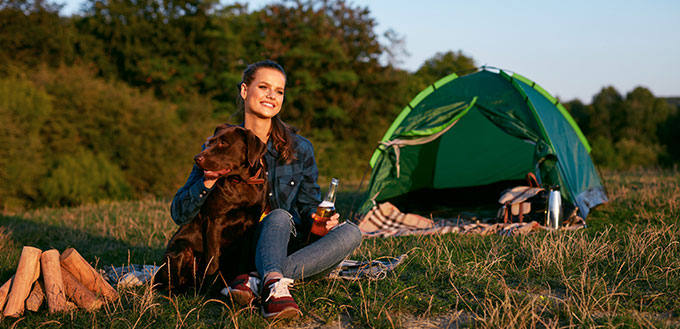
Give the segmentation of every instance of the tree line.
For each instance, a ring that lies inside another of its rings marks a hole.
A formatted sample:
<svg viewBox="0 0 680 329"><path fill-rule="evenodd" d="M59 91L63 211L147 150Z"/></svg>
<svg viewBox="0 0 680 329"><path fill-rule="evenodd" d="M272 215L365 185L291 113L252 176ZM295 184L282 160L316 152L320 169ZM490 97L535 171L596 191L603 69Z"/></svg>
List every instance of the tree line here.
<svg viewBox="0 0 680 329"><path fill-rule="evenodd" d="M216 124L243 120L235 106L240 75L246 64L267 58L280 62L287 71L286 98L282 114L285 121L297 127L314 143L321 177L339 176L357 181L366 171L368 158L387 127L409 100L425 86L450 73L475 69L474 59L457 50L435 54L413 73L395 67L394 62L403 40L391 30L382 38L375 30L376 23L368 9L340 0L282 1L254 10L241 3L223 4L215 0L88 0L80 13L70 16L60 15L60 6L45 0L6 0L0 3L0 146L1 208L10 209L47 205L70 205L106 199L139 197L147 195L170 197L188 176L193 156ZM594 145L594 156L600 165L619 168L641 165L671 164L680 160L680 151L668 141L677 140L677 105L670 105L642 87L622 96L610 86L602 90L588 106L575 100L565 103Z"/></svg>

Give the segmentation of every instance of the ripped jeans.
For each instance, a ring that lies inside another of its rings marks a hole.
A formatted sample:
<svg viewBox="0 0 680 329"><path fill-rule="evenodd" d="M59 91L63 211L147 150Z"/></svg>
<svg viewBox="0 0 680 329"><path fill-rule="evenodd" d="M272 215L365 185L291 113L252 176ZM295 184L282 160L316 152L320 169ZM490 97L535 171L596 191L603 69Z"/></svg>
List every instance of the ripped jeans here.
<svg viewBox="0 0 680 329"><path fill-rule="evenodd" d="M288 255L288 245L294 224L292 220L292 215L283 209L275 209L264 218L258 225L256 233L257 242L255 252L255 262L257 270L261 278L272 272L281 273L284 277L296 280L310 277L333 269L355 249L359 247L362 237L361 232L357 226L350 222L344 222L335 227L326 235L314 242Z"/></svg>

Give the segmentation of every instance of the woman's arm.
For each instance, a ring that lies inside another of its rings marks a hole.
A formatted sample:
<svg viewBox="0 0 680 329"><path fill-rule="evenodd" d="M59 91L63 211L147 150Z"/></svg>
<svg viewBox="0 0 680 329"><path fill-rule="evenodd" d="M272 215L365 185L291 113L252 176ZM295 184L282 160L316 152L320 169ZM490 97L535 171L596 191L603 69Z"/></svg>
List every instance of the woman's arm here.
<svg viewBox="0 0 680 329"><path fill-rule="evenodd" d="M306 227L311 227L312 219L311 215L315 212L317 207L321 201L320 188L317 183L318 175L318 170L314 155L314 151L311 143L305 139L304 142L300 143L298 153L303 168L302 175L302 179L300 183L300 188L296 205L302 221Z"/></svg>
<svg viewBox="0 0 680 329"><path fill-rule="evenodd" d="M204 171L194 164L193 168L185 185L178 190L171 203L171 218L179 225L186 224L196 217L202 205L212 189L205 186L204 181Z"/></svg>

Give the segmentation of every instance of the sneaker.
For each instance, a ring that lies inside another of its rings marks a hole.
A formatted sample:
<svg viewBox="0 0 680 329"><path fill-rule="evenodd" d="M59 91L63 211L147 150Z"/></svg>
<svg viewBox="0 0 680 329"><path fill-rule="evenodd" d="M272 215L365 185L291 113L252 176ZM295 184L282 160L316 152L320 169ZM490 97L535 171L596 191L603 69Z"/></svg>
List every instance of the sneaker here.
<svg viewBox="0 0 680 329"><path fill-rule="evenodd" d="M249 305L258 297L258 289L261 280L257 277L246 274L238 275L226 288L222 289L221 293L239 304L244 306Z"/></svg>
<svg viewBox="0 0 680 329"><path fill-rule="evenodd" d="M265 319L269 319L274 318L278 319L285 318L294 318L300 315L301 313L298 306L295 302L287 288L295 281L287 278L281 278L279 279L272 279L266 282L264 286L262 295L264 299L261 309Z"/></svg>

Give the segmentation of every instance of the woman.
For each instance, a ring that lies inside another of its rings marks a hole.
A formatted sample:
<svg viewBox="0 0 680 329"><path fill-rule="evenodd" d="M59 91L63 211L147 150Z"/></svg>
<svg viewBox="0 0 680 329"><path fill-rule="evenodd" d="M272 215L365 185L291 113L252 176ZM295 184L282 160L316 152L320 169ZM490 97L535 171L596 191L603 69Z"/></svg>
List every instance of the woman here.
<svg viewBox="0 0 680 329"><path fill-rule="evenodd" d="M340 216L336 213L326 223L327 234L311 244L306 243L315 214L316 207L320 202L320 189L317 183L318 172L311 143L282 121L279 116L285 93L286 75L282 67L273 61L266 60L249 65L243 72L242 81L239 85L239 104L244 110L244 127L254 132L268 147L264 157L268 168L266 173L269 185L268 206L271 210L258 224L256 231L255 264L258 273L241 274L222 292L242 304L250 304L261 294L261 310L265 318L297 317L301 312L287 288L293 281L329 271L361 244L361 231L353 224L348 222L338 225ZM217 173L201 170L195 165L187 182L177 193L172 201L171 212L173 220L180 225L189 222L194 218L219 177Z"/></svg>

